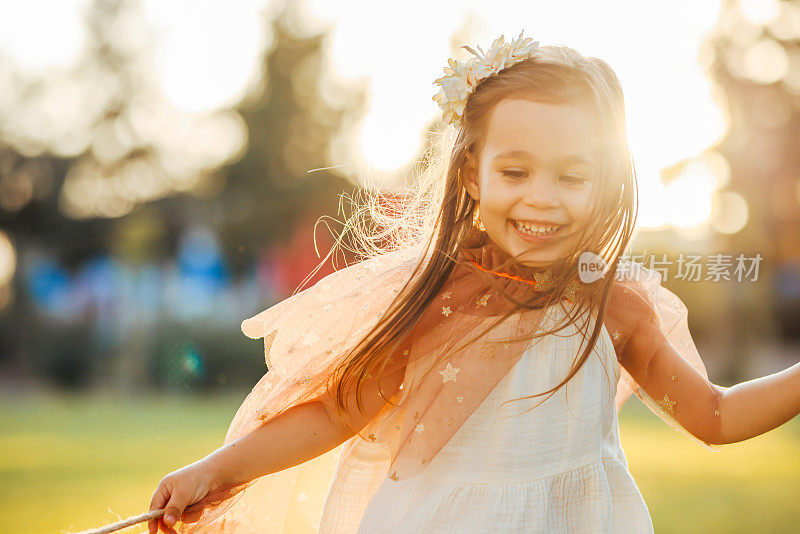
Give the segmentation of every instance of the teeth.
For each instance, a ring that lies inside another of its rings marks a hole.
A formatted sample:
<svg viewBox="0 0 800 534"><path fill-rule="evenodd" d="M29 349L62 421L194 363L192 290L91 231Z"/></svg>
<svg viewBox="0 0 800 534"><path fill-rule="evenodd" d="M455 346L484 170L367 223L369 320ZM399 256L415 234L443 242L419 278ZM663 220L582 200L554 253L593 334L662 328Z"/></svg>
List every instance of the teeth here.
<svg viewBox="0 0 800 534"><path fill-rule="evenodd" d="M514 222L518 229L526 233L533 235L544 235L551 234L558 230L562 226L545 226L535 225L520 221L514 221Z"/></svg>

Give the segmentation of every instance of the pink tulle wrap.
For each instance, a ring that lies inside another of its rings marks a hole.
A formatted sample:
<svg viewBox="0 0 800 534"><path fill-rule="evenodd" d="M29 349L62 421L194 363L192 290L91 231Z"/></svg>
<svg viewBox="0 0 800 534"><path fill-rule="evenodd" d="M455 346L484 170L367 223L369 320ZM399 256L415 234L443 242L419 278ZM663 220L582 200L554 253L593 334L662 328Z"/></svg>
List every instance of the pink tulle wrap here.
<svg viewBox="0 0 800 534"><path fill-rule="evenodd" d="M487 282L487 274L470 265L469 259L490 270L509 257L488 239L478 239L460 252L450 278L420 318L406 344L393 355L388 371L404 369L403 387L360 432L333 451L305 464L219 491L188 509L177 529L183 534L238 532L355 532L371 495L387 476L395 480L413 477L423 469L533 343L528 336L550 317L547 309L519 312L474 342L461 346L493 322L509 305ZM328 375L389 307L409 279L423 252L422 246L402 249L346 267L242 323L242 330L249 338L264 338L267 371L237 410L224 441L226 445L264 424L291 407L324 397ZM707 372L688 331L686 308L678 297L662 286L659 273L626 261L617 274L617 288L610 298L603 328L620 334L621 344L644 308L672 348L669 353L697 372L697 380L707 380ZM717 448L687 433L676 419L651 399L623 367L616 394L617 411L632 392L668 424L710 449ZM533 290L532 285L508 278L494 277L507 293L522 299ZM531 407L544 396L519 401L520 410ZM571 298L557 304L571 310Z"/></svg>

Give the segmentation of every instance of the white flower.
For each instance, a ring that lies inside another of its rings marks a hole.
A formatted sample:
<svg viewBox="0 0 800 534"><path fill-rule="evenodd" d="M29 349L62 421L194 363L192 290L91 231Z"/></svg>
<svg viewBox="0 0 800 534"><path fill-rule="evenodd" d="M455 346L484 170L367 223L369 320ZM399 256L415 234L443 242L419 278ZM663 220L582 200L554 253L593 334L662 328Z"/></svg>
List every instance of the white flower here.
<svg viewBox="0 0 800 534"><path fill-rule="evenodd" d="M505 43L504 34L497 38L486 52L478 46L478 52L467 46L462 47L475 56L466 62L461 62L452 58L448 58L448 67L444 67L445 76L437 79L433 82L442 88L433 98L442 110L444 122L460 127L467 99L481 81L490 76L497 74L504 69L534 56L537 51L539 42L527 37L522 39L523 30L518 37L509 43Z"/></svg>

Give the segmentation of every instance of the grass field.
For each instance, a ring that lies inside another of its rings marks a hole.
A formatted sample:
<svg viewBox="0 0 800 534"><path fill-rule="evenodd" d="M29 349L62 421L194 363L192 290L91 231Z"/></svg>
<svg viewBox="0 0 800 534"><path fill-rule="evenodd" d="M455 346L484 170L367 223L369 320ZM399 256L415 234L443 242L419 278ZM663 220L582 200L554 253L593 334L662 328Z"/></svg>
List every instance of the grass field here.
<svg viewBox="0 0 800 534"><path fill-rule="evenodd" d="M146 511L154 488L163 475L200 458L221 444L229 422L246 393L199 398L148 396L137 401L87 396L34 395L16 398L0 397L0 515L3 532L38 534L72 532L95 527ZM800 532L800 418L747 442L727 445L721 452L709 452L660 421L634 398L623 408L620 424L622 442L633 474L648 505L657 533ZM146 531L145 525L126 529L125 533Z"/></svg>

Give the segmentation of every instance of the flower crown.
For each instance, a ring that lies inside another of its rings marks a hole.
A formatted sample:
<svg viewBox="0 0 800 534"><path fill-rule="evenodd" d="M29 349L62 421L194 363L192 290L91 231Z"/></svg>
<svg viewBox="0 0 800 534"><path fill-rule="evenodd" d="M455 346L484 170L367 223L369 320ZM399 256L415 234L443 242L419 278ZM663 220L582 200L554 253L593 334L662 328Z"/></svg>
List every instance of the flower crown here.
<svg viewBox="0 0 800 534"><path fill-rule="evenodd" d="M457 128L461 127L462 116L468 97L482 80L498 73L504 69L534 56L539 45L538 41L532 42L531 37L522 38L523 30L517 38L508 43L504 43L504 34L496 39L486 53L478 46L480 54L468 46L461 46L476 56L464 63L452 58L448 59L449 67L444 67L445 76L437 79L433 83L440 85L441 89L433 98L443 111L443 120L453 125Z"/></svg>

